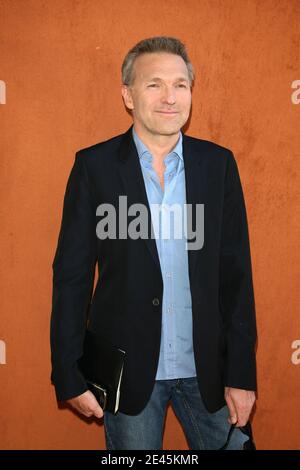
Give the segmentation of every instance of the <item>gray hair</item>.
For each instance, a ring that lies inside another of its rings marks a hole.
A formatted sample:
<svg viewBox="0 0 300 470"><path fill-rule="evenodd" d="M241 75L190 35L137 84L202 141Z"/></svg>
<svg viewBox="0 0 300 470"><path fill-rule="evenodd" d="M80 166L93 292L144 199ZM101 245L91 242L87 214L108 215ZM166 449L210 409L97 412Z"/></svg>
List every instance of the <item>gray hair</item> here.
<svg viewBox="0 0 300 470"><path fill-rule="evenodd" d="M194 70L187 53L185 45L181 41L176 38L163 36L159 36L157 37L148 38L139 42L131 49L130 49L125 58L122 65L122 81L124 85L130 86L133 82L134 78L133 73L133 66L137 57L145 53L164 52L179 55L183 59L187 66L190 85L192 85L194 78Z"/></svg>

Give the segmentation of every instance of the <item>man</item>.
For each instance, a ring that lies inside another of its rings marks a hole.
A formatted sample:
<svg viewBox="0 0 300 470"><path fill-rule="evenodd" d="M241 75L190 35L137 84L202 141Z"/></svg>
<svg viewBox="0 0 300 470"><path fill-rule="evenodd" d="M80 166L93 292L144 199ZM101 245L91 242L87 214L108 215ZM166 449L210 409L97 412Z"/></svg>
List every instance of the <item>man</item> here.
<svg viewBox="0 0 300 470"><path fill-rule="evenodd" d="M82 355L87 313L89 318L88 328L126 352L118 414L104 412L105 437L108 449L161 449L166 408L170 400L182 425L191 449L218 449L224 444L231 424L236 424L228 448L241 449L247 437L237 428L246 425L255 400L256 380L255 350L256 334L255 312L246 211L237 166L231 151L211 142L186 136L180 132L190 115L193 68L183 44L175 38L158 37L143 40L128 52L122 67L122 94L126 107L132 113L133 125L126 133L78 152L66 188L62 221L53 267L53 304L51 325L52 375L58 400L65 400L85 416L102 417L103 412L79 371L77 361ZM148 211L150 223L156 226L155 237L103 236L96 229L100 205L111 204L120 218L124 220L119 196L126 197L127 208L141 203ZM190 237L160 236L168 223L168 215L173 204L180 207L191 206L184 223L195 228L201 243L186 243ZM99 279L91 300L96 262L99 270ZM204 224L199 224L197 219L204 209ZM161 207L158 218L153 209Z"/></svg>

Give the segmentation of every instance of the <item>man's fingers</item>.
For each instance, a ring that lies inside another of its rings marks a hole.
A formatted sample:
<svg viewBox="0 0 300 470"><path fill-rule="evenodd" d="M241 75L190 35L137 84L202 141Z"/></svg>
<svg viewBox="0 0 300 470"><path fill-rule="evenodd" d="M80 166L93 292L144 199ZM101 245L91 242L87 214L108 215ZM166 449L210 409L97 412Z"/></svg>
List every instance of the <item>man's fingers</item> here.
<svg viewBox="0 0 300 470"><path fill-rule="evenodd" d="M98 403L95 397L91 391L91 399L89 403L90 404L90 408L92 412L93 415L98 418L102 418L103 416L103 411L99 404Z"/></svg>
<svg viewBox="0 0 300 470"><path fill-rule="evenodd" d="M86 391L81 395L68 400L69 404L74 408L80 413L87 417L94 416L98 418L103 418L103 410L99 405L94 395L90 391Z"/></svg>
<svg viewBox="0 0 300 470"><path fill-rule="evenodd" d="M94 409L94 416L98 418L102 418L103 416L103 411L101 407L99 405L96 409L95 411Z"/></svg>
<svg viewBox="0 0 300 470"><path fill-rule="evenodd" d="M238 420L236 424L238 427L242 427L245 426L248 421L250 414L250 412L249 407L243 406L242 406L238 408Z"/></svg>
<svg viewBox="0 0 300 470"><path fill-rule="evenodd" d="M237 427L245 426L248 420L251 413L252 408L255 402L255 392L246 390L225 387L225 397L229 410L231 418L231 423L236 424Z"/></svg>
<svg viewBox="0 0 300 470"><path fill-rule="evenodd" d="M99 405L96 409L90 410L82 410L82 415L83 413L86 417L90 417L95 416L97 418L102 418L103 416L103 412Z"/></svg>

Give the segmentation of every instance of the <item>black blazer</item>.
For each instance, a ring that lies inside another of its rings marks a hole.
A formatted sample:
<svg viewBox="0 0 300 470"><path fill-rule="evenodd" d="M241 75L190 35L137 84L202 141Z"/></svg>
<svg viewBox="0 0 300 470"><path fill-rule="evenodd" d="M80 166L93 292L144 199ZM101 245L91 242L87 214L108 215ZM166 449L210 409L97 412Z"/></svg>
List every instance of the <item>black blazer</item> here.
<svg viewBox="0 0 300 470"><path fill-rule="evenodd" d="M57 400L66 400L87 391L86 384L77 367L77 360L81 357L85 330L88 318L90 328L127 352L121 389L120 411L131 415L138 414L146 405L153 389L159 358L161 332L163 285L155 239L99 239L96 234L96 226L100 219L96 214L96 208L103 203L113 204L118 215L119 195L126 195L128 204L141 203L147 206L150 223L151 213L131 127L126 133L78 152L66 186L61 226L53 266L53 291L51 325L52 380L55 385ZM200 250L188 250L189 273L192 301L194 353L199 387L204 403L209 411L214 412L224 405L224 385L256 391L256 371L255 352L256 332L255 311L247 221L243 194L236 163L231 151L213 143L183 135L183 150L186 184L186 202L193 205L200 203L204 204L204 246ZM97 262L100 275L93 295L94 274Z"/></svg>

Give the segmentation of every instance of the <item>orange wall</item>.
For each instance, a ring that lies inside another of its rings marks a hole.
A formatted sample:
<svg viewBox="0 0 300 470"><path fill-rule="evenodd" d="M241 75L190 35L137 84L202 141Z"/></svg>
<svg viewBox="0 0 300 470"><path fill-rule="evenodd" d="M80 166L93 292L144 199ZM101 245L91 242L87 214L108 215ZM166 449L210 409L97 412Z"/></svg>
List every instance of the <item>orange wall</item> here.
<svg viewBox="0 0 300 470"><path fill-rule="evenodd" d="M197 74L189 134L214 141L233 150L237 159L245 195L248 214L259 334L258 353L259 396L254 422L257 445L260 449L300 449L300 353L292 363L292 342L300 339L299 288L296 283L299 278L299 182L300 105L292 102L292 82L300 79L299 0L50 0L0 0L0 79L6 83L6 104L0 104L0 156L1 160L0 189L1 194L0 339L6 343L6 364L0 364L0 448L5 449L104 449L104 426L82 420L67 409L58 410L50 380L49 319L51 308L52 263L60 224L63 195L76 150L110 137L127 129L131 119L124 110L120 95L120 65L127 50L140 39L156 35L175 35L186 43ZM173 412L169 409L164 444L166 449L187 449L186 440Z"/></svg>

